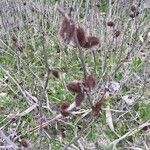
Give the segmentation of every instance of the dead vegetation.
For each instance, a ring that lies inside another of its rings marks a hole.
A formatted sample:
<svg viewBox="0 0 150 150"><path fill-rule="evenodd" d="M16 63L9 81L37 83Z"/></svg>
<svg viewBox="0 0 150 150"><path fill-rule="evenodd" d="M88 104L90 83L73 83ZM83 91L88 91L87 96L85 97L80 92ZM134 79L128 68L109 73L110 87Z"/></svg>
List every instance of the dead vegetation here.
<svg viewBox="0 0 150 150"><path fill-rule="evenodd" d="M140 0L127 3L127 1L74 1L62 0L58 2L47 0L42 0L38 1L34 0L7 0L1 1L0 22L0 149L6 149L10 150L21 149L29 149L56 150L60 149L69 150L87 149L91 150L108 149L149 149L150 123L150 75L149 46L150 40L149 23L150 15L149 8L145 8L145 2Z"/></svg>

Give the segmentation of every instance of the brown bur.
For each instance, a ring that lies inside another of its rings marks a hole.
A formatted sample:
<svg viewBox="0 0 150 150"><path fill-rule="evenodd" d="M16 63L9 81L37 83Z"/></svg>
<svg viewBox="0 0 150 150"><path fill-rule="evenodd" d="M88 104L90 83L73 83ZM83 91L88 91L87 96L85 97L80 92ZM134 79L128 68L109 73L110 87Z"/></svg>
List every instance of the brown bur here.
<svg viewBox="0 0 150 150"><path fill-rule="evenodd" d="M79 45L84 48L90 48L99 44L99 39L97 37L93 36L86 36L86 32L85 31L82 27L78 25L79 26L75 26L75 22L70 18L70 14L68 17L64 16L64 18L60 26L59 33L58 33L59 35L63 40L65 42L68 44L71 42L69 41L73 41L75 45Z"/></svg>
<svg viewBox="0 0 150 150"><path fill-rule="evenodd" d="M59 79L61 75L62 71L58 68L55 68L50 70L52 74L54 77Z"/></svg>
<svg viewBox="0 0 150 150"><path fill-rule="evenodd" d="M75 81L67 85L67 89L72 92L77 93L83 92L82 91L82 87L81 89L82 83L82 81Z"/></svg>
<svg viewBox="0 0 150 150"><path fill-rule="evenodd" d="M100 42L98 38L94 36L88 36L87 38L87 42L82 46L85 48L90 48L99 44L99 42Z"/></svg>
<svg viewBox="0 0 150 150"><path fill-rule="evenodd" d="M88 75L85 80L84 82L84 86L86 91L90 91L94 89L96 85L96 81L95 76L91 74L92 75Z"/></svg>
<svg viewBox="0 0 150 150"><path fill-rule="evenodd" d="M112 21L108 21L107 24L107 26L112 27L116 26L114 25L116 24Z"/></svg>
<svg viewBox="0 0 150 150"><path fill-rule="evenodd" d="M81 92L78 92L75 98L76 107L82 106L81 105L85 98L85 92L88 92L95 88L96 84L96 80L94 75L90 74L92 75L88 75L84 81L82 82L80 88L82 85L83 90L82 88Z"/></svg>
<svg viewBox="0 0 150 150"><path fill-rule="evenodd" d="M75 98L76 107L78 107L82 105L80 104L84 101L85 97L85 94L81 92L82 93L78 93Z"/></svg>
<svg viewBox="0 0 150 150"><path fill-rule="evenodd" d="M62 116L66 117L69 116L70 113L67 111L67 109L70 105L70 103L63 101L65 102L60 103L59 106L60 114L61 112Z"/></svg>
<svg viewBox="0 0 150 150"><path fill-rule="evenodd" d="M76 28L76 34L79 45L84 48L90 48L99 44L99 39L97 37L93 36L86 36L86 34L83 28L79 26L79 27Z"/></svg>
<svg viewBox="0 0 150 150"><path fill-rule="evenodd" d="M75 27L75 25L72 19L69 19L65 17L64 18L60 26L59 33L59 35L63 40L65 42L68 44L72 39L74 35Z"/></svg>
<svg viewBox="0 0 150 150"><path fill-rule="evenodd" d="M97 101L93 107L92 105L92 114L95 118L96 117L99 115L99 111L100 111L103 104L103 102L102 101L98 101L98 103Z"/></svg>
<svg viewBox="0 0 150 150"><path fill-rule="evenodd" d="M85 47L83 46L86 44L87 40L84 29L82 27L78 26L77 28L76 26L76 34L78 42L81 47Z"/></svg>

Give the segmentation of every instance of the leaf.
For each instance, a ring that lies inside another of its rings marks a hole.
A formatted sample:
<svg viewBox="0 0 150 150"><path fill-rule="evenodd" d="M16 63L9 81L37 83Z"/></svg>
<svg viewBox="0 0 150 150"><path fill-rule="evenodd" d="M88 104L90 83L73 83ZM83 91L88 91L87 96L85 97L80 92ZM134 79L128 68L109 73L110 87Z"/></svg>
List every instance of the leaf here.
<svg viewBox="0 0 150 150"><path fill-rule="evenodd" d="M35 104L29 107L29 108L17 115L18 116L20 116L21 117L26 115L36 108L36 107L39 105Z"/></svg>
<svg viewBox="0 0 150 150"><path fill-rule="evenodd" d="M112 131L114 131L114 127L111 113L109 104L106 109L106 122L111 130Z"/></svg>
<svg viewBox="0 0 150 150"><path fill-rule="evenodd" d="M139 112L140 119L143 121L145 121L150 120L150 104L146 104L142 103L144 104L140 104L138 112Z"/></svg>
<svg viewBox="0 0 150 150"><path fill-rule="evenodd" d="M116 72L115 77L118 81L119 80L123 79L123 72Z"/></svg>
<svg viewBox="0 0 150 150"><path fill-rule="evenodd" d="M90 48L99 44L99 39L97 37L93 36L89 36L87 37L85 32L83 28L79 26L80 27L76 28L76 33L78 41L81 47L86 48Z"/></svg>
<svg viewBox="0 0 150 150"><path fill-rule="evenodd" d="M141 63L142 62L140 58L138 57L137 57L133 59L132 63L134 67L138 67Z"/></svg>

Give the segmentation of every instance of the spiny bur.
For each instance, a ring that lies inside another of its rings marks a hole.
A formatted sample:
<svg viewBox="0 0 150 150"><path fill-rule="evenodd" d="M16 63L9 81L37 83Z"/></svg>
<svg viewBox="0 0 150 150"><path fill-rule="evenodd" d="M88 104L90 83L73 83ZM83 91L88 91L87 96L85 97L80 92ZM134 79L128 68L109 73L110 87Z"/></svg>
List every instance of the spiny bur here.
<svg viewBox="0 0 150 150"><path fill-rule="evenodd" d="M112 27L116 26L114 25L116 24L112 21L108 21L110 22L107 22L107 26Z"/></svg>
<svg viewBox="0 0 150 150"><path fill-rule="evenodd" d="M137 10L136 6L132 5L131 8L132 13L133 12L137 11Z"/></svg>
<svg viewBox="0 0 150 150"><path fill-rule="evenodd" d="M60 105L60 109L59 107L60 111L60 114L61 112L62 116L66 117L69 116L70 113L67 111L67 109L70 105L70 103L66 102L62 102Z"/></svg>
<svg viewBox="0 0 150 150"><path fill-rule="evenodd" d="M114 30L114 37L116 38L120 36L121 32L118 30Z"/></svg>
<svg viewBox="0 0 150 150"><path fill-rule="evenodd" d="M59 79L61 75L61 70L56 68L57 69L52 69L51 72L53 76Z"/></svg>
<svg viewBox="0 0 150 150"><path fill-rule="evenodd" d="M78 26L76 29L76 33L77 39L79 43L80 46L83 47L84 47L84 46L87 41L84 29L82 27Z"/></svg>
<svg viewBox="0 0 150 150"><path fill-rule="evenodd" d="M99 42L100 42L98 38L94 36L88 36L87 38L87 42L82 46L85 48L90 48L99 44Z"/></svg>
<svg viewBox="0 0 150 150"><path fill-rule="evenodd" d="M102 101L98 101L98 103L97 101L93 107L92 105L92 114L95 118L96 117L99 115L99 110L100 112L103 102Z"/></svg>
<svg viewBox="0 0 150 150"><path fill-rule="evenodd" d="M60 131L62 138L65 138L66 136L65 132L66 130L63 126L62 128L61 126Z"/></svg>
<svg viewBox="0 0 150 150"><path fill-rule="evenodd" d="M69 19L65 17L64 18L61 25L60 24L59 35L63 40L65 42L68 44L69 44L69 43L72 39L74 35L75 27L75 25L72 19L67 20Z"/></svg>
<svg viewBox="0 0 150 150"><path fill-rule="evenodd" d="M85 94L81 92L82 93L78 93L75 98L76 107L78 107L82 105L80 104L84 101L85 97Z"/></svg>
<svg viewBox="0 0 150 150"><path fill-rule="evenodd" d="M75 81L67 85L68 90L75 93L79 93L82 92L81 85L82 85L82 81Z"/></svg>
<svg viewBox="0 0 150 150"><path fill-rule="evenodd" d="M29 144L27 140L23 138L22 140L21 138L20 144L24 147L26 148L29 147Z"/></svg>
<svg viewBox="0 0 150 150"><path fill-rule="evenodd" d="M14 43L16 43L18 40L16 36L14 34L11 38Z"/></svg>
<svg viewBox="0 0 150 150"><path fill-rule="evenodd" d="M85 80L84 83L85 89L90 91L95 88L96 84L96 80L94 75L90 74L92 75L88 75Z"/></svg>

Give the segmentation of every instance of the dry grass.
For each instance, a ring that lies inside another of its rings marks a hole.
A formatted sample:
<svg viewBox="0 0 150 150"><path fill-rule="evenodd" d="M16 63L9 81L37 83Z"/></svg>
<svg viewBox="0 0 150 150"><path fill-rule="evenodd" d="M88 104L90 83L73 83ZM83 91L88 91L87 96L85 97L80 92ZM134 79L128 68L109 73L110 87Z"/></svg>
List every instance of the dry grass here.
<svg viewBox="0 0 150 150"><path fill-rule="evenodd" d="M1 16L0 21L0 149L7 149L11 150L18 149L31 149L54 150L63 149L74 150L82 149L80 150L119 149L131 149L146 150L150 149L150 114L150 63L149 59L150 55L150 35L149 28L150 12L149 8L145 8L144 0L139 3L136 1L132 2L140 13L132 19L131 3L119 2L110 3L114 0L108 1L77 1L62 0L57 3L53 0L27 0L29 1L12 0L0 1L0 12ZM70 6L74 9L72 18L85 29L88 35L97 36L100 40L100 45L88 49L80 48L83 53L82 57L78 51L79 47L77 48L71 45L65 44L58 38L58 29L63 17L57 10L58 5L65 9L68 13ZM75 98L76 95L67 89L67 85L75 80L84 80L83 63L86 67L86 72L95 74L96 80L96 86L93 91L87 93L84 101L80 107L76 109ZM91 106L100 100L104 101L98 117L94 117L91 112ZM59 111L58 106L64 101L71 104L65 111L70 112L69 116L65 117ZM115 25L112 27L108 26L108 21L113 21Z"/></svg>

